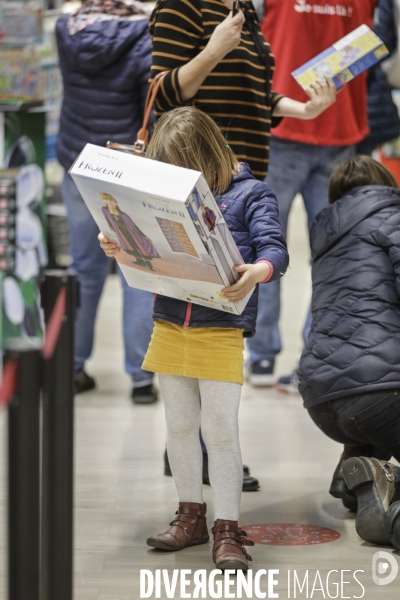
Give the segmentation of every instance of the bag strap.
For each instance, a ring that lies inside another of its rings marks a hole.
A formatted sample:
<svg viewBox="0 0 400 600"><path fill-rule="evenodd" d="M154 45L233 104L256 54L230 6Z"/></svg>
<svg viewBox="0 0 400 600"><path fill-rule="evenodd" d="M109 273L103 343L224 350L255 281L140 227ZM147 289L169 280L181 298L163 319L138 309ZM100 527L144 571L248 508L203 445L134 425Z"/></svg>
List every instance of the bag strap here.
<svg viewBox="0 0 400 600"><path fill-rule="evenodd" d="M148 129L148 124L153 107L160 87L163 79L169 71L162 71L155 76L150 83L147 94L145 104L142 126L137 135L136 141L134 145L125 145L111 142L107 142L107 148L119 150L131 153L137 156L143 157L145 155L145 151L149 136Z"/></svg>
<svg viewBox="0 0 400 600"><path fill-rule="evenodd" d="M135 155L144 156L146 144L147 144L149 135L148 132L148 122L161 84L168 71L162 71L154 77L149 86L145 104L144 116L142 126L137 135L137 139L135 145Z"/></svg>
<svg viewBox="0 0 400 600"><path fill-rule="evenodd" d="M266 70L266 97L268 98L270 91L270 84L271 64L270 57L269 53L264 45L261 40L259 35L260 27L257 21L249 11L248 3L244 2L243 1L242 8L245 18L246 24L248 28L256 50L262 62L265 66Z"/></svg>

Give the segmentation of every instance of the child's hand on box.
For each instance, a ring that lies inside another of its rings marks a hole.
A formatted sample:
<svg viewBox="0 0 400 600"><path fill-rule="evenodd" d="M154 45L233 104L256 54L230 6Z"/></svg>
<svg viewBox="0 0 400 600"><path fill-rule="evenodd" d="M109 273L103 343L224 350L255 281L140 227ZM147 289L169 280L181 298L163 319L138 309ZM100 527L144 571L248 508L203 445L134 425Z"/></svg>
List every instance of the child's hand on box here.
<svg viewBox="0 0 400 600"><path fill-rule="evenodd" d="M243 299L253 288L258 283L266 280L270 275L270 266L264 262L260 262L255 264L244 264L233 268L236 272L241 273L240 279L233 285L222 290L223 296L231 302L236 303Z"/></svg>
<svg viewBox="0 0 400 600"><path fill-rule="evenodd" d="M98 234L98 239L100 242L100 246L108 257L114 257L121 249L116 243L109 240L105 237L103 233Z"/></svg>

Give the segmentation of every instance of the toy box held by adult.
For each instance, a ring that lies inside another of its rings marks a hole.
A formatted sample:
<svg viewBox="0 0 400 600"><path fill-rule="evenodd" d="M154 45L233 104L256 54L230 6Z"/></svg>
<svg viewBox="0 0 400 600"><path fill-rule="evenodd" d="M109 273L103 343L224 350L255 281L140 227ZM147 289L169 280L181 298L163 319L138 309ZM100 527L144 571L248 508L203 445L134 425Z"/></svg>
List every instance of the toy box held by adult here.
<svg viewBox="0 0 400 600"><path fill-rule="evenodd" d="M303 89L326 77L331 77L338 89L358 75L378 62L389 54L388 49L376 34L366 25L362 25L357 28L321 53L294 71L292 75Z"/></svg>
<svg viewBox="0 0 400 600"><path fill-rule="evenodd" d="M252 293L238 303L229 303L221 294L222 289L235 283L240 277L232 268L244 262L203 175L199 172L93 145L87 144L69 171L100 230L109 239L117 243L121 249L116 258L129 286L232 313L241 315Z"/></svg>

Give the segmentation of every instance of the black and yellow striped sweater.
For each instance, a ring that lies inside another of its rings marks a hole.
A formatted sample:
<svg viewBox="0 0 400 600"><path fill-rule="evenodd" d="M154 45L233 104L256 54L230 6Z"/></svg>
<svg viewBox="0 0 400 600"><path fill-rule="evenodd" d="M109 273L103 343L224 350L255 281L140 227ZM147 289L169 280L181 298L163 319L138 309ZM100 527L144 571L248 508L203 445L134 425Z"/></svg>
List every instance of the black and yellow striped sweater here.
<svg viewBox="0 0 400 600"><path fill-rule="evenodd" d="M281 96L272 91L266 91L270 88L274 65L273 55L260 30L255 12L251 2L241 1L241 7L255 24L255 28L268 55L269 70L258 53L247 23L244 22L240 45L225 57L206 78L194 98L195 105L214 119L219 126L239 160L248 162L256 178L263 179L267 173L269 142L271 123L271 111ZM156 102L156 117L167 111L187 103L182 101L177 74L180 67L188 62L204 49L216 26L228 16L230 10L219 0L158 0L150 21L150 31L153 42L151 78L164 69L170 71L163 80ZM267 76L270 83L267 89Z"/></svg>

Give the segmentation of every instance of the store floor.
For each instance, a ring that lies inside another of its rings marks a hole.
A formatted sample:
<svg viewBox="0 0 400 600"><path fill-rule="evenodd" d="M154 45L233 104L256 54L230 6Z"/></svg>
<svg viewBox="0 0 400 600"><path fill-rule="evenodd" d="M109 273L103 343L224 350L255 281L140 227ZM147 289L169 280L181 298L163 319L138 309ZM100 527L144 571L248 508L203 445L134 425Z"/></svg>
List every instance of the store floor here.
<svg viewBox="0 0 400 600"><path fill-rule="evenodd" d="M185 577L193 582L193 570L213 568L209 546L193 547L178 553L161 553L147 548L145 541L148 536L165 530L178 506L172 479L163 476L163 459L165 432L162 402L148 406L131 405L130 397L130 380L122 371L123 357L120 323L121 295L117 278L113 276L108 280L98 321L96 351L86 370L97 378L98 390L76 397L75 512L75 600L136 600L140 598L140 570L167 569L171 578L173 569L192 569ZM398 582L378 588L372 579L372 560L376 550L384 550L393 556L393 549L372 547L358 538L354 526L354 516L328 494L330 479L339 457L341 447L324 437L303 410L300 396L288 396L271 389L253 389L246 384L243 391L240 419L243 459L260 482L261 491L243 494L241 524L246 525L281 524L277 527L255 529L266 536L264 542L251 548L253 576L260 569L280 570L272 577L279 582L272 590L282 598L364 597L368 600L393 600L398 598ZM282 323L285 349L278 361L277 374L288 374L293 367L301 347L300 331L305 317L309 295L308 251L304 214L300 202L295 203L289 235L291 267L284 281L284 300ZM6 526L5 451L0 464L0 599L6 598ZM338 533L327 534L336 540L324 543L324 532L308 532L299 525L321 526ZM6 417L3 411L0 415L0 448L5 450ZM205 486L205 500L209 506L209 527L213 519L211 490ZM266 575L261 576L261 592L268 593ZM272 545L267 541L273 536L280 538L280 543L290 545ZM181 594L179 579L174 598L192 597ZM237 597L227 592L213 596L208 593L205 597ZM302 588L293 589L294 570ZM159 597L168 598L163 585ZM228 591L236 595L236 582ZM193 583L186 588L187 595L194 589ZM288 571L290 571L290 594L288 588Z"/></svg>

